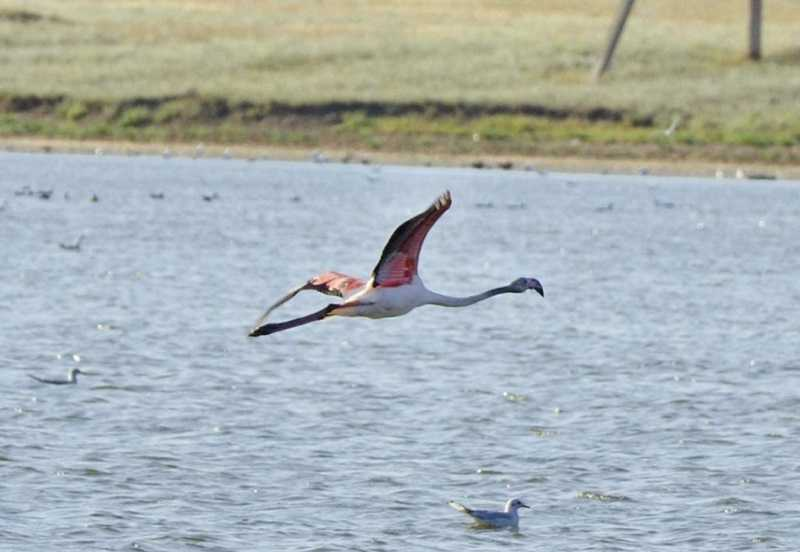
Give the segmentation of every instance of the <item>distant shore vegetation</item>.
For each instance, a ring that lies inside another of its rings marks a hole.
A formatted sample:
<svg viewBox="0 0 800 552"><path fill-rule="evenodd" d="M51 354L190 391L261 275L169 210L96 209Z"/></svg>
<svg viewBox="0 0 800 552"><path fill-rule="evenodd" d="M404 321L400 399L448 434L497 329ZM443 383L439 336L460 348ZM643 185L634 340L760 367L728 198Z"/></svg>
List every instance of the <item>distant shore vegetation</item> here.
<svg viewBox="0 0 800 552"><path fill-rule="evenodd" d="M78 140L98 139L155 142L247 143L292 147L421 152L461 155L563 155L592 157L745 160L790 164L800 162L800 48L795 41L800 11L792 0L772 0L765 4L763 61L755 63L745 59L747 3L733 0L638 2L610 72L598 83L590 78L618 1L467 2L451 0L429 3L392 1L319 3L313 2L210 0L161 0L120 2L37 0L22 3L0 0L0 32L4 77L0 85L0 137L32 136Z"/></svg>

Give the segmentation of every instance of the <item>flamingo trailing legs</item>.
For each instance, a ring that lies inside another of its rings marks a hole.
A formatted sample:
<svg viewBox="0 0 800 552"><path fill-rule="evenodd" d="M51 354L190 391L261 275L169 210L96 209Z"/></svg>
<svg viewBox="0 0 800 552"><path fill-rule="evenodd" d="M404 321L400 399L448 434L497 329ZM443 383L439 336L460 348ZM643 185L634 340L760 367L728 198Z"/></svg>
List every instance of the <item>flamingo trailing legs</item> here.
<svg viewBox="0 0 800 552"><path fill-rule="evenodd" d="M516 279L508 285L490 289L482 293L465 297L452 297L433 292L426 288L417 272L420 251L425 238L434 224L452 205L450 192L445 192L425 211L403 223L394 231L368 281L335 272L328 272L312 278L302 285L294 289L270 307L258 321L249 335L253 337L271 334L334 316L357 316L371 318L393 317L403 315L422 305L435 305L447 307L464 307L503 293L520 293L532 289L544 297L542 284L536 279L524 277ZM305 290L313 290L329 295L342 297L343 302L329 305L314 313L287 321L274 323L265 323L266 319L273 310L290 300L298 293Z"/></svg>

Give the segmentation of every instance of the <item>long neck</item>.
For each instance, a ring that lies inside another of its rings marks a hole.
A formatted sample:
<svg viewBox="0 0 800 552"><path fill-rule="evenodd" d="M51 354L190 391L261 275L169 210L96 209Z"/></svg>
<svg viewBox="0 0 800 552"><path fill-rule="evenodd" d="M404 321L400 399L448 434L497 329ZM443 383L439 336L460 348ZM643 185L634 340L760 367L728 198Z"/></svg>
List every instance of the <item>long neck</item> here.
<svg viewBox="0 0 800 552"><path fill-rule="evenodd" d="M431 292L430 293L431 298L428 302L429 304L447 307L463 307L468 306L500 294L513 292L509 286L504 286L491 289L479 294L465 297L454 297Z"/></svg>

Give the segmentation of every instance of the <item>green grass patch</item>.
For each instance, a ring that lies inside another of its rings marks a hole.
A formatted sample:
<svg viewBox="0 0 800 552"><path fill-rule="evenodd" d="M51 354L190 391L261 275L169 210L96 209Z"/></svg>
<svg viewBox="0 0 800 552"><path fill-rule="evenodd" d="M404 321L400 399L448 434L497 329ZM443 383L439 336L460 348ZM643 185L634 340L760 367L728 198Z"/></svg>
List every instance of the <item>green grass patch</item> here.
<svg viewBox="0 0 800 552"><path fill-rule="evenodd" d="M702 157L706 159L758 158L788 162L800 158L800 123L784 122L773 124L688 120L669 133L650 115L600 111L547 111L537 106L428 103L396 104L364 103L297 104L238 102L194 94L179 96L140 98L118 101L85 100L60 97L0 96L0 104L7 107L0 114L0 136L35 135L79 140L112 139L146 142L248 143L283 146L352 148L374 151L401 151L444 154L493 155L588 155L610 157L641 156Z"/></svg>
<svg viewBox="0 0 800 552"><path fill-rule="evenodd" d="M122 112L119 118L119 126L124 129L137 128L148 126L153 122L153 115L150 109L143 107L133 107L127 109Z"/></svg>
<svg viewBox="0 0 800 552"><path fill-rule="evenodd" d="M73 101L64 101L59 107L58 111L61 116L70 121L79 121L89 115L90 109L86 102L79 100L75 100Z"/></svg>

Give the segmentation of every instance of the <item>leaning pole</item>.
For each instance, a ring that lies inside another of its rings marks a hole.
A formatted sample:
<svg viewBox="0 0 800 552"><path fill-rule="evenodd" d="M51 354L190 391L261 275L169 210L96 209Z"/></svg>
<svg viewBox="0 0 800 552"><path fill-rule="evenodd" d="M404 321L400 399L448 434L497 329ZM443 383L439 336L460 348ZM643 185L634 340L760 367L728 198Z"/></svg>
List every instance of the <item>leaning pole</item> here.
<svg viewBox="0 0 800 552"><path fill-rule="evenodd" d="M635 0L622 0L621 6L611 30L607 46L603 56L595 68L594 78L598 79L607 71L611 64L612 59L627 20L633 7Z"/></svg>

